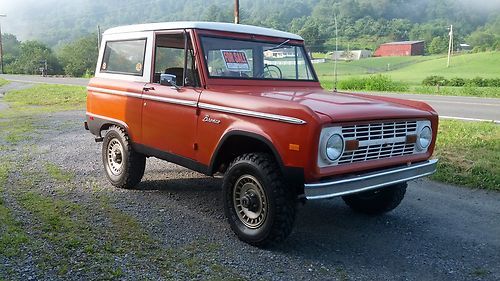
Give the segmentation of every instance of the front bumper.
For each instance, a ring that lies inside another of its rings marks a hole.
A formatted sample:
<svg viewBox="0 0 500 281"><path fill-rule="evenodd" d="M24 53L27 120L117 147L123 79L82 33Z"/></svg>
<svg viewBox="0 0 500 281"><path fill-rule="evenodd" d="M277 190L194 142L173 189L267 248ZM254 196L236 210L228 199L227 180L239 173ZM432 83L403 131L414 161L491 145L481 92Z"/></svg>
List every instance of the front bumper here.
<svg viewBox="0 0 500 281"><path fill-rule="evenodd" d="M394 184L404 182L433 174L436 170L438 159L434 159L423 162L416 163L405 166L401 166L389 169L381 170L374 172L366 173L322 182L307 184L304 185L305 194L305 198L310 199L323 199L352 194L375 189Z"/></svg>

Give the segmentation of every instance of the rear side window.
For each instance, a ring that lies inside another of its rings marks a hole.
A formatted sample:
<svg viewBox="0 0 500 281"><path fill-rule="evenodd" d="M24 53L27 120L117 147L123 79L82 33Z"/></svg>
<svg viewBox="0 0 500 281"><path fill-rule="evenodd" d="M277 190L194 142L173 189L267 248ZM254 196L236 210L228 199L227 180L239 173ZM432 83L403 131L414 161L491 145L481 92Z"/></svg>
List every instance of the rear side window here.
<svg viewBox="0 0 500 281"><path fill-rule="evenodd" d="M144 59L146 43L146 39L137 39L139 40L113 41L107 42L105 48L103 61L101 67L101 72L108 73L113 73L130 75L141 76L143 75Z"/></svg>

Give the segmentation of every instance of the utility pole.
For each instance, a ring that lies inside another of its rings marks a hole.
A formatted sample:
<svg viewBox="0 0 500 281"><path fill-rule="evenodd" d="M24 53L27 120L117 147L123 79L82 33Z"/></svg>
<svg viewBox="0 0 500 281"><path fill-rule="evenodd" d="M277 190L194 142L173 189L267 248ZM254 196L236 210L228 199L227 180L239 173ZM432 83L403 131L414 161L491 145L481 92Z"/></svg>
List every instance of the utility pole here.
<svg viewBox="0 0 500 281"><path fill-rule="evenodd" d="M450 26L449 39L449 48L448 53L447 68L451 67L450 66L451 57L453 53L453 25Z"/></svg>
<svg viewBox="0 0 500 281"><path fill-rule="evenodd" d="M334 62L334 92L337 92L338 75L337 74L337 65L338 57L337 59L338 53L338 31L337 18L336 14L334 14L335 30L335 43Z"/></svg>
<svg viewBox="0 0 500 281"><path fill-rule="evenodd" d="M97 49L99 52L101 40L101 30L99 25L97 25L97 32L98 30L97 37Z"/></svg>
<svg viewBox="0 0 500 281"><path fill-rule="evenodd" d="M0 24L0 74L3 74L4 72L3 55L3 50L2 39L1 22ZM6 15L4 14L0 14L0 17L6 17Z"/></svg>
<svg viewBox="0 0 500 281"><path fill-rule="evenodd" d="M234 17L234 22L235 24L239 24L240 22L239 5L239 0L235 0Z"/></svg>

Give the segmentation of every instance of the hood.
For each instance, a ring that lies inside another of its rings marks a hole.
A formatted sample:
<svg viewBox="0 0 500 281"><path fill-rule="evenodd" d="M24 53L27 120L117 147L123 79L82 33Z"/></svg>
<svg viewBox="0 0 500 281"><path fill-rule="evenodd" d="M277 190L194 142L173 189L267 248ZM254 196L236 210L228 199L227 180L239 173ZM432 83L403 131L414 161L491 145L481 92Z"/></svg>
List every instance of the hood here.
<svg viewBox="0 0 500 281"><path fill-rule="evenodd" d="M417 118L428 117L434 113L433 109L425 103L400 99L383 97L373 95L361 94L337 93L328 92L322 89L315 90L291 91L284 91L262 92L261 96L274 99L285 100L297 103L306 106L318 114L326 115L331 118L333 122L360 120L401 119L408 118Z"/></svg>

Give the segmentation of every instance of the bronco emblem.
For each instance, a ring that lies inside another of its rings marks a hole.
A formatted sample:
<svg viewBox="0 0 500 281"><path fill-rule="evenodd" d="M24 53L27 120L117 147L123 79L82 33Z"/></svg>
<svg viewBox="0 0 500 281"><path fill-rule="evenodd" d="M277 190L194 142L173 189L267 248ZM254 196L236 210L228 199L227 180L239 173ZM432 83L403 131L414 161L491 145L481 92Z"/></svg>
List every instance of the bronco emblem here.
<svg viewBox="0 0 500 281"><path fill-rule="evenodd" d="M209 115L205 115L205 116L202 121L205 122L209 123L220 124L221 122L221 120L210 118L210 116Z"/></svg>

